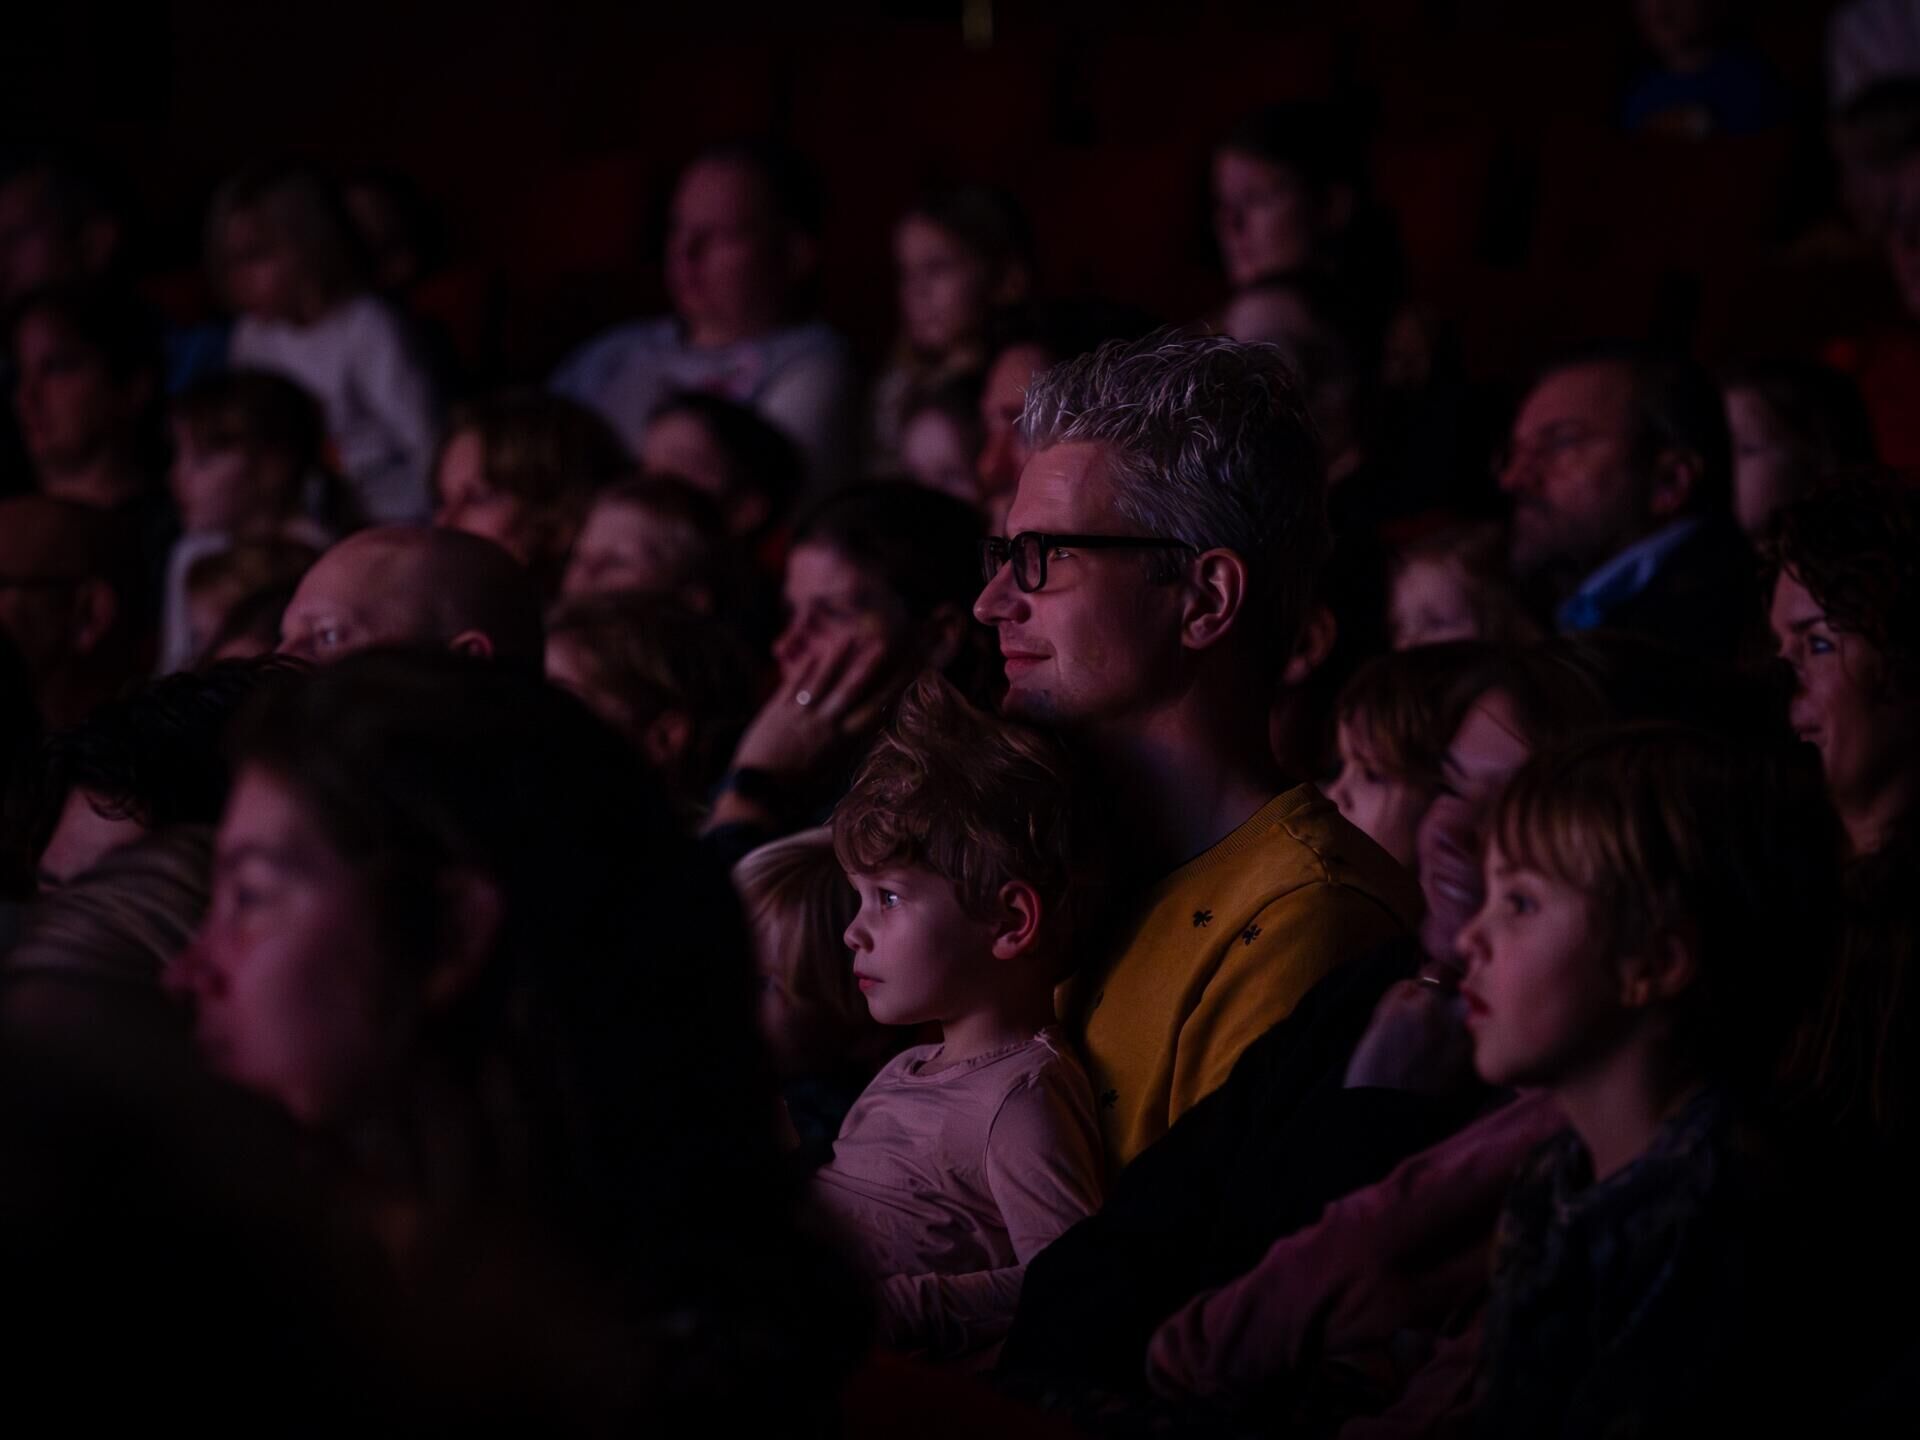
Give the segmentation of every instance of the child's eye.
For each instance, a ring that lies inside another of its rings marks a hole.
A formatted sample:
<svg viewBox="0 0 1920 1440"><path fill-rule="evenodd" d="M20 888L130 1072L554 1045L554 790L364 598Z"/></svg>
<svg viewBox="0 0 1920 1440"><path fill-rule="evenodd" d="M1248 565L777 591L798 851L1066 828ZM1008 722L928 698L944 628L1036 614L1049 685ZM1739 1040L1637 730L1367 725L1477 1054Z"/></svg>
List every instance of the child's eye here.
<svg viewBox="0 0 1920 1440"><path fill-rule="evenodd" d="M877 893L879 902L882 909L893 909L901 902L898 893L881 888Z"/></svg>
<svg viewBox="0 0 1920 1440"><path fill-rule="evenodd" d="M1835 648L1834 644L1831 640L1816 634L1808 633L1807 638L1807 653L1815 655L1823 655L1833 653Z"/></svg>
<svg viewBox="0 0 1920 1440"><path fill-rule="evenodd" d="M1375 770L1363 767L1361 771L1362 776L1366 783L1376 786L1385 785L1384 777Z"/></svg>
<svg viewBox="0 0 1920 1440"><path fill-rule="evenodd" d="M1532 896L1520 891L1508 891L1503 898L1509 913L1513 915L1525 915L1533 913L1535 906Z"/></svg>

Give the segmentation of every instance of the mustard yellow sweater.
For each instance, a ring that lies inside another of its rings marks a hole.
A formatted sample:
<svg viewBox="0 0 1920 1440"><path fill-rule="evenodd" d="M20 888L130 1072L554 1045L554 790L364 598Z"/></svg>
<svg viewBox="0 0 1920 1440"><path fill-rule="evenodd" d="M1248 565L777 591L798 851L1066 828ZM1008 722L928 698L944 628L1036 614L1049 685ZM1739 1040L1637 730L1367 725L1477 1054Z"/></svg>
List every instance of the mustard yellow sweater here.
<svg viewBox="0 0 1920 1440"><path fill-rule="evenodd" d="M1246 1047L1279 1020L1328 972L1416 925L1422 903L1412 876L1342 816L1314 787L1302 784L1275 797L1227 837L1165 878L1143 899L1138 918L1105 963L1070 980L1060 993L1062 1017L1087 1060L1109 1164L1116 1171L1159 1137L1188 1109L1222 1083Z"/></svg>

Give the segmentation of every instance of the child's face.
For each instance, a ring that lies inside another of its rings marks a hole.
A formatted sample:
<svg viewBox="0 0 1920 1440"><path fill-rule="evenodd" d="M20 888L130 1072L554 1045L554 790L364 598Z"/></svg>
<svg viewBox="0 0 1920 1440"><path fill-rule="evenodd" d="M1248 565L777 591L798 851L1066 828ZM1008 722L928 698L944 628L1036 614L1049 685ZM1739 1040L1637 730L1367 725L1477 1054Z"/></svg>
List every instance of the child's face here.
<svg viewBox="0 0 1920 1440"><path fill-rule="evenodd" d="M615 592L672 593L683 581L688 562L684 540L675 526L645 506L619 501L603 501L593 507L576 541L563 582L563 594L569 598Z"/></svg>
<svg viewBox="0 0 1920 1440"><path fill-rule="evenodd" d="M945 414L931 409L916 414L904 427L901 438L901 460L908 474L921 485L952 495L971 505L981 502L976 455L961 427Z"/></svg>
<svg viewBox="0 0 1920 1440"><path fill-rule="evenodd" d="M303 286L297 257L280 232L257 211L239 211L228 217L221 234L222 269L229 303L236 312L265 319L292 321L300 316Z"/></svg>
<svg viewBox="0 0 1920 1440"><path fill-rule="evenodd" d="M1345 720L1338 725L1337 740L1342 769L1326 793L1347 820L1368 835L1402 865L1412 871L1416 863L1416 833L1430 797L1427 787L1411 784L1380 769L1366 743L1366 736Z"/></svg>
<svg viewBox="0 0 1920 1440"><path fill-rule="evenodd" d="M1422 645L1477 638L1478 628L1467 589L1454 569L1436 560L1420 560L1407 563L1394 578L1389 599L1389 622L1393 649L1400 650Z"/></svg>
<svg viewBox="0 0 1920 1440"><path fill-rule="evenodd" d="M894 248L900 313L907 341L914 351L940 357L977 340L986 328L990 304L988 269L983 260L955 235L925 218L909 215L896 230Z"/></svg>
<svg viewBox="0 0 1920 1440"><path fill-rule="evenodd" d="M1750 388L1739 388L1726 391L1725 405L1734 458L1734 513L1739 526L1751 537L1760 537L1775 511L1803 494L1807 486L1791 438L1763 397Z"/></svg>
<svg viewBox="0 0 1920 1440"><path fill-rule="evenodd" d="M483 442L473 431L461 431L446 444L435 480L439 503L434 518L435 526L463 531L495 542L525 564L531 561L527 507L516 497L499 493L487 482Z"/></svg>
<svg viewBox="0 0 1920 1440"><path fill-rule="evenodd" d="M1510 699L1495 690L1482 697L1468 710L1443 759L1444 783L1423 814L1417 829L1417 874L1427 909L1421 925L1421 942L1430 957L1443 961L1453 957L1457 934L1481 907L1485 897L1480 851L1481 829L1507 780L1529 757L1531 749Z"/></svg>
<svg viewBox="0 0 1920 1440"><path fill-rule="evenodd" d="M186 425L174 425L174 459L168 482L184 528L188 533L238 533L262 508L273 509L270 478L262 474L247 446L236 443L210 443Z"/></svg>
<svg viewBox="0 0 1920 1440"><path fill-rule="evenodd" d="M1596 935L1598 917L1587 895L1565 882L1509 861L1496 843L1488 843L1485 860L1486 901L1461 934L1458 945L1468 968L1462 987L1478 1073L1494 1085L1551 1085L1572 1081L1610 1049L1629 1013L1624 1003L1621 972Z"/></svg>
<svg viewBox="0 0 1920 1440"><path fill-rule="evenodd" d="M856 980L875 1021L890 1025L945 1024L977 1010L992 998L995 979L1003 970L992 955L996 927L968 915L959 904L951 883L924 866L908 866L848 876L860 897L860 909L845 935Z"/></svg>

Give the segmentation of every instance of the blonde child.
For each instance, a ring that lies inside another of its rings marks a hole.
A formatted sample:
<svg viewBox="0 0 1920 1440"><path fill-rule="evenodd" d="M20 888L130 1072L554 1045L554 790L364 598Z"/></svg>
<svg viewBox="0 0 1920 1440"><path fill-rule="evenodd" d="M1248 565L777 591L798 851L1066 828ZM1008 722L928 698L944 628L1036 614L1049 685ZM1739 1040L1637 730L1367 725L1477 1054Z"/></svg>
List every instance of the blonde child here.
<svg viewBox="0 0 1920 1440"><path fill-rule="evenodd" d="M237 316L229 351L232 365L274 371L300 384L320 402L335 459L366 519L377 524L421 520L430 512L430 477L439 423L439 400L432 377L403 316L365 284L356 242L336 196L319 175L293 168L264 168L238 174L219 191L212 206L207 233L208 261L215 289Z"/></svg>
<svg viewBox="0 0 1920 1440"><path fill-rule="evenodd" d="M834 846L861 903L846 933L854 976L874 1019L890 1025L938 1025L942 1041L907 1049L884 1068L855 1104L811 1190L819 1209L839 1226L854 1263L877 1287L883 1340L896 1347L955 1357L996 1345L1011 1323L1027 1261L1100 1203L1103 1159L1088 1079L1053 1023L1053 989L1063 970L1069 884L1069 793L1062 756L1050 740L973 709L951 684L931 674L915 682L834 814Z"/></svg>
<svg viewBox="0 0 1920 1440"><path fill-rule="evenodd" d="M759 984L758 1022L805 1158L824 1159L849 1109L882 1065L914 1037L912 1031L882 1025L873 1019L852 972L844 936L859 908L858 898L835 857L831 830L821 827L778 840L752 851L736 865L732 875L750 924Z"/></svg>

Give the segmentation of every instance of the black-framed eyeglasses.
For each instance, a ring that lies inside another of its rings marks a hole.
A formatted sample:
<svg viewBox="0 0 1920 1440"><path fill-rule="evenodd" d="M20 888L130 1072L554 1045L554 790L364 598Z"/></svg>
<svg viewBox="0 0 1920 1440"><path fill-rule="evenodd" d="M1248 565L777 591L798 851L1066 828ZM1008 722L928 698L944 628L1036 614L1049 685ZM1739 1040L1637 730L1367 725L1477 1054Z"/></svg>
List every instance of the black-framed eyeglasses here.
<svg viewBox="0 0 1920 1440"><path fill-rule="evenodd" d="M989 537L981 541L982 578L989 582L1011 561L1015 582L1021 591L1029 593L1041 590L1046 583L1049 554L1058 549L1106 550L1130 549L1193 550L1192 546L1180 541L1150 537L1071 534L1027 531L1008 537Z"/></svg>

